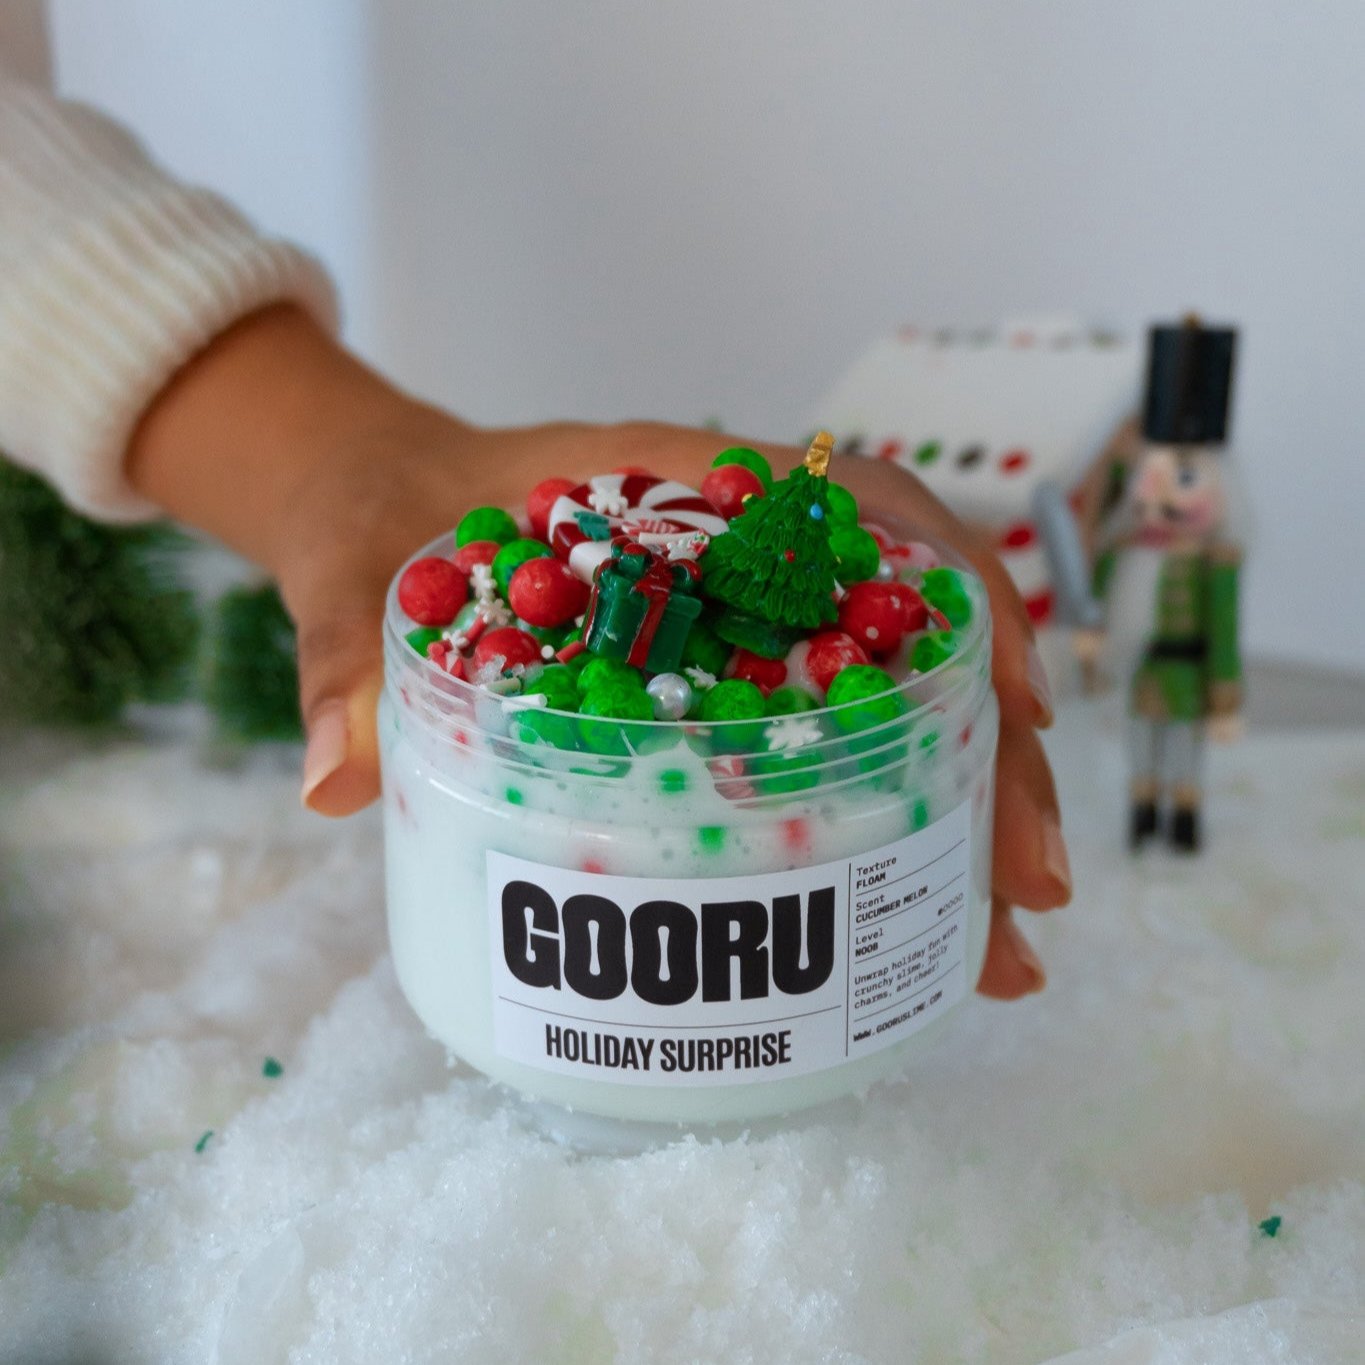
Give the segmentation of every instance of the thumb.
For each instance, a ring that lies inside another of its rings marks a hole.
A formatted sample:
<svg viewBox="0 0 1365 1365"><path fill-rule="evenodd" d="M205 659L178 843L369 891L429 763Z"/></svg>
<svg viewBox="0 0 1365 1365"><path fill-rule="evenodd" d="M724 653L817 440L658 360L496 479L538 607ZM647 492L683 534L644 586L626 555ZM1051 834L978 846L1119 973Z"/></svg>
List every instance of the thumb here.
<svg viewBox="0 0 1365 1365"><path fill-rule="evenodd" d="M367 609L337 612L324 607L317 617L301 611L297 621L301 709L307 734L301 800L311 809L328 816L348 815L368 805L379 794L379 769L375 711L382 686L381 605L377 603Z"/></svg>

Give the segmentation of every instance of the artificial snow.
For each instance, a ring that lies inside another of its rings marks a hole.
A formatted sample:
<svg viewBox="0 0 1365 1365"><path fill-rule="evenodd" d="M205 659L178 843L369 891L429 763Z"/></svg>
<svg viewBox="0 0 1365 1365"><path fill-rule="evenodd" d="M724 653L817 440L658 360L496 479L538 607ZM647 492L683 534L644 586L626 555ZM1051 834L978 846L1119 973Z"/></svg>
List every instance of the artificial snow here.
<svg viewBox="0 0 1365 1365"><path fill-rule="evenodd" d="M1365 1359L1365 734L1265 734L1213 756L1207 853L1191 861L1157 850L1133 862L1122 853L1123 777L1119 742L1086 706L1071 706L1053 739L1078 890L1071 909L1022 920L1050 970L1049 990L1020 1004L969 1003L933 1057L865 1098L746 1140L683 1142L633 1157L583 1155L542 1136L529 1113L427 1040L399 993L385 952L380 838L374 813L334 825L299 810L295 753L256 755L235 769L210 766L193 735L90 749L34 743L5 750L0 806L0 1357L8 1362L216 1362L221 1365L441 1362L1060 1362L1070 1365L1321 1365Z"/></svg>

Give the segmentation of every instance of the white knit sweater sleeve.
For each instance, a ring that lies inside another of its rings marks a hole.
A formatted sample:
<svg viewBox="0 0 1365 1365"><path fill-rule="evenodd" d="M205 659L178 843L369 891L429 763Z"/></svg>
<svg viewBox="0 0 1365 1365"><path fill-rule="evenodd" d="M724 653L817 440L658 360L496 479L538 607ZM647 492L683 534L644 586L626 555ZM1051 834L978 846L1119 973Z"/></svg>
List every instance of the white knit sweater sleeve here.
<svg viewBox="0 0 1365 1365"><path fill-rule="evenodd" d="M259 235L237 211L213 193L181 184L153 165L133 138L96 112L0 77L0 452L47 477L73 506L107 520L136 520L157 514L126 482L122 470L126 447L140 414L179 367L231 323L274 301L296 301L330 329L336 327L333 287L321 267L303 251Z"/></svg>

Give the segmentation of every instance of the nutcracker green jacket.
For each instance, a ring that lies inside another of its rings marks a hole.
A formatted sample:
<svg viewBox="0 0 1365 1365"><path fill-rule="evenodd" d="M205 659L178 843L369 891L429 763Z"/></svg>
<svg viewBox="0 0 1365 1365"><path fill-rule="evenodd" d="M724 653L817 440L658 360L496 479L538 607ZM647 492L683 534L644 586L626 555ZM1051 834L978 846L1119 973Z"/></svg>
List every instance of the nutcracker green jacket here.
<svg viewBox="0 0 1365 1365"><path fill-rule="evenodd" d="M1238 641L1238 594L1242 550L1233 544L1216 542L1199 550L1170 552L1162 562L1154 597L1151 632L1132 679L1131 706L1136 714L1161 721L1182 722L1238 712L1241 704L1241 665ZM1102 598L1112 578L1113 556L1104 556L1097 573L1096 590Z"/></svg>

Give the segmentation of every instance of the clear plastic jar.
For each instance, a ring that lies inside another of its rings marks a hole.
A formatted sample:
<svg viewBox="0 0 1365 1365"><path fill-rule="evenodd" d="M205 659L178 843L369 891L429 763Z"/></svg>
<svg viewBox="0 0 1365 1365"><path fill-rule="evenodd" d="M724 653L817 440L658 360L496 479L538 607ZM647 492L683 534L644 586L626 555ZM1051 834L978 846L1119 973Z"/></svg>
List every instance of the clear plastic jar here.
<svg viewBox="0 0 1365 1365"><path fill-rule="evenodd" d="M793 1112L866 1087L929 1045L948 1011L971 994L984 956L989 920L993 772L999 714L990 682L990 618L983 588L966 575L975 610L948 661L874 699L773 720L713 723L625 722L540 711L534 728L523 724L526 704L452 678L405 643L406 620L391 589L385 625L386 688L380 711L389 922L393 959L404 993L427 1028L465 1062L537 1102L616 1120L697 1127ZM450 555L449 537L419 552Z"/></svg>

